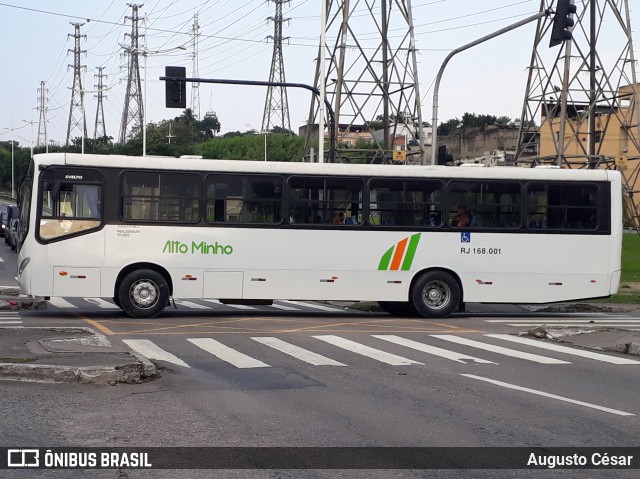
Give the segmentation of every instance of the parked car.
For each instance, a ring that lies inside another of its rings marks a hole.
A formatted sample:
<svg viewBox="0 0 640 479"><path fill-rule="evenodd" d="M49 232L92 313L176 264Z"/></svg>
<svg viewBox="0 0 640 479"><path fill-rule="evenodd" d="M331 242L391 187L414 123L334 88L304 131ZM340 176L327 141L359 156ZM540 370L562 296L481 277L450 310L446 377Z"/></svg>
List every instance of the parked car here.
<svg viewBox="0 0 640 479"><path fill-rule="evenodd" d="M6 224L4 218L3 219L2 224L7 226L3 226L5 240L5 244L9 244L10 238L9 232L10 228L11 220L19 217L19 210L18 206L14 205L8 205L5 212L3 212L3 216L6 215Z"/></svg>
<svg viewBox="0 0 640 479"><path fill-rule="evenodd" d="M0 236L6 237L5 238L5 243L8 241L6 232L8 231L8 212L4 211L0 213Z"/></svg>
<svg viewBox="0 0 640 479"><path fill-rule="evenodd" d="M19 218L12 218L9 228L9 245L12 250L16 250L17 245L18 241L18 236Z"/></svg>

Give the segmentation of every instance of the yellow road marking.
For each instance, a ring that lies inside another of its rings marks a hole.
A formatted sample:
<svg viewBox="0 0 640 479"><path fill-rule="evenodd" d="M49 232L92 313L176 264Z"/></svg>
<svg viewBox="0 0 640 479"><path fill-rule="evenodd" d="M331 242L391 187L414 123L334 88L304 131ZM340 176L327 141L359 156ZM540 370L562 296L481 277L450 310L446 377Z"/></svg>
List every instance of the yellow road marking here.
<svg viewBox="0 0 640 479"><path fill-rule="evenodd" d="M98 329L102 332L107 335L113 335L120 334L113 331L107 327L103 325L97 321L86 318L82 318L83 320Z"/></svg>

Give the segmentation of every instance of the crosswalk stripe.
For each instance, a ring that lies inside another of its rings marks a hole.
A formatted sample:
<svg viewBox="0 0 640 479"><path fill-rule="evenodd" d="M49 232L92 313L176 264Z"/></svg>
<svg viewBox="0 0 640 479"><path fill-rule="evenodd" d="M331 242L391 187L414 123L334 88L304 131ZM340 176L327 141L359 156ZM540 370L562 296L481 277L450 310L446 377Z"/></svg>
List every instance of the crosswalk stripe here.
<svg viewBox="0 0 640 479"><path fill-rule="evenodd" d="M239 368L247 368L270 367L270 365L239 352L211 338L190 338L188 341L222 360L231 364Z"/></svg>
<svg viewBox="0 0 640 479"><path fill-rule="evenodd" d="M252 306L251 306L239 304L227 304L223 303L218 300L208 299L206 299L202 300L208 302L222 306L230 307L232 308L244 310L255 310L258 309Z"/></svg>
<svg viewBox="0 0 640 479"><path fill-rule="evenodd" d="M319 336L312 336L315 338L351 352L368 357L375 360L388 364L396 366L403 365L408 365L415 364L422 365L423 363L385 352L362 344L333 335L323 335Z"/></svg>
<svg viewBox="0 0 640 479"><path fill-rule="evenodd" d="M339 308L335 307L330 307L313 303L308 303L297 301L283 300L282 302L293 305L297 306L301 306L306 308L317 309L322 311L333 312L342 312L343 310Z"/></svg>
<svg viewBox="0 0 640 479"><path fill-rule="evenodd" d="M112 303L101 298L83 298L84 300L97 306L103 309L120 309L118 306Z"/></svg>
<svg viewBox="0 0 640 479"><path fill-rule="evenodd" d="M485 334L485 336L504 340L516 343L554 351L562 353L583 357L614 364L640 364L640 361L639 361L587 351L554 344L528 338L523 338L505 334Z"/></svg>
<svg viewBox="0 0 640 479"><path fill-rule="evenodd" d="M208 310L212 308L209 307L204 305L202 305L189 301L175 299L174 302L178 305L186 308L195 309L200 309L200 310L204 309Z"/></svg>
<svg viewBox="0 0 640 479"><path fill-rule="evenodd" d="M60 297L49 297L51 298L47 301L54 306L60 308L76 308L78 307Z"/></svg>
<svg viewBox="0 0 640 479"><path fill-rule="evenodd" d="M307 363L318 366L324 365L341 366L347 366L344 364L321 355L273 337L252 337L253 340Z"/></svg>
<svg viewBox="0 0 640 479"><path fill-rule="evenodd" d="M414 349L419 351L438 356L461 363L466 364L466 360L477 363L488 364L498 364L494 362L470 356L429 345L394 335L371 335L375 338L387 341L396 344Z"/></svg>
<svg viewBox="0 0 640 479"><path fill-rule="evenodd" d="M183 367L190 368L188 364L174 355L162 349L149 340L135 339L124 339L123 342L129 346L129 347L150 359L160 360L172 363Z"/></svg>
<svg viewBox="0 0 640 479"><path fill-rule="evenodd" d="M0 325L18 324L22 324L22 321L0 321Z"/></svg>
<svg viewBox="0 0 640 479"><path fill-rule="evenodd" d="M544 364L571 364L570 362L528 353L516 350L468 339L452 335L430 335L433 337L459 344L489 351L499 354L505 355Z"/></svg>
<svg viewBox="0 0 640 479"><path fill-rule="evenodd" d="M300 308L293 307L279 304L273 303L270 307L278 309L285 311L300 311Z"/></svg>

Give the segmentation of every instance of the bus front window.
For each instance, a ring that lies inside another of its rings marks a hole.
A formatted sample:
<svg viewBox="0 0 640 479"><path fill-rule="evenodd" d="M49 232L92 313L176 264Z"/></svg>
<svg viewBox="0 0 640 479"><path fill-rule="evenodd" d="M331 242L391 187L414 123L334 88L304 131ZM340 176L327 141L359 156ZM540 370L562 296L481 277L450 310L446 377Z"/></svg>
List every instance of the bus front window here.
<svg viewBox="0 0 640 479"><path fill-rule="evenodd" d="M38 235L41 240L47 241L100 228L102 224L102 185L97 183L89 184L60 181L43 181L41 191L39 207L40 222Z"/></svg>

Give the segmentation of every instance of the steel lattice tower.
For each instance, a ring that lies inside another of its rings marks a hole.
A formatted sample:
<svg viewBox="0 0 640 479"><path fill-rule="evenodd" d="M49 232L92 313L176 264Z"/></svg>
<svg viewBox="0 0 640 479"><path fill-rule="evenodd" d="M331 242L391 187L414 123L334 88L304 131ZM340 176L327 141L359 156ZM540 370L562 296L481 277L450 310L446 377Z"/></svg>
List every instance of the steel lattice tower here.
<svg viewBox="0 0 640 479"><path fill-rule="evenodd" d="M39 119L38 130L36 145L39 147L45 146L48 152L47 122L47 118L46 114L47 110L46 104L47 100L47 95L46 97L48 91L45 87L45 81L40 81L40 87L38 90L39 95L38 102Z"/></svg>
<svg viewBox="0 0 640 479"><path fill-rule="evenodd" d="M198 15L195 13L192 30L193 34L193 39L192 46L193 50L192 55L193 64L192 69L192 74L194 78L199 78L198 53L198 44L199 30ZM200 119L200 99L199 90L200 82L192 82L191 99L191 108L193 117L198 120Z"/></svg>
<svg viewBox="0 0 640 479"><path fill-rule="evenodd" d="M411 152L407 162L424 162L422 119L411 0L326 0L327 4L326 44L318 56L324 55L327 62L325 81L327 97L334 109L337 132L337 157L344 159L343 153L350 152L350 158L359 155L362 160L370 162L390 162L395 138L402 136L417 139L418 147ZM365 139L375 145L375 151L354 149L344 138L352 131L360 131ZM318 117L318 104L315 96L311 103L307 129L307 148L315 142L313 127ZM369 123L377 119L382 121L383 134L374 139L368 128ZM316 86L319 85L319 67L316 71ZM377 33L375 37L371 36L372 31Z"/></svg>
<svg viewBox="0 0 640 479"><path fill-rule="evenodd" d="M545 162L571 168L598 167L618 168L623 174L629 199L633 198L633 191L640 192L640 155L640 107L628 0L586 0L578 5L578 12L574 15L573 40L567 41L558 49L549 49L544 39L552 24L552 17L538 21L522 115L516 160L518 165ZM627 202L628 213L637 228L639 224L637 201ZM554 7L555 1L541 0L540 9ZM614 45L613 50L598 47L606 40L607 46ZM539 141L543 137L552 139L552 143Z"/></svg>
<svg viewBox="0 0 640 479"><path fill-rule="evenodd" d="M81 50L80 41L82 38L86 38L86 35L80 35L80 27L84 25L79 23L71 23L74 27L75 31L73 35L67 35L74 38L74 49L67 51L73 52L74 58L73 65L68 65L68 67L72 67L74 71L72 91L66 140L66 145L68 148L71 138L72 132L79 129L83 138L87 137L86 119L84 114L83 91L81 70L87 67L80 64L80 57L82 53L86 53L86 50Z"/></svg>
<svg viewBox="0 0 640 479"><path fill-rule="evenodd" d="M628 0L585 0L574 17L573 40L565 42L558 50L548 48L545 38L551 27L553 17L542 19L538 22L521 121L521 131L517 152L517 162L526 163L533 159L550 162L565 166L578 166L603 160L605 142L600 141L607 134L607 128L617 121L623 129L627 141L638 147L640 111L634 107L638 98L634 57ZM542 132L551 128L553 143L552 151L538 151L537 124ZM605 57L598 51L598 44L606 37L610 44L615 40L618 49ZM553 0L541 0L541 9L555 6ZM614 136L620 137L617 131Z"/></svg>
<svg viewBox="0 0 640 479"><path fill-rule="evenodd" d="M132 17L126 16L125 20L130 19L132 23L131 34L124 34L130 37L130 45L127 47L123 47L128 58L128 65L127 84L119 138L121 144L125 143L129 129L132 124L136 125L141 129L143 126L143 111L142 90L139 65L139 56L141 52L139 43L140 37L138 25L140 20L138 10L144 4L128 4L132 9Z"/></svg>
<svg viewBox="0 0 640 479"><path fill-rule="evenodd" d="M103 104L103 100L105 97L104 92L104 84L103 80L107 76L103 74L104 67L98 67L98 74L93 76L98 77L98 82L95 86L97 90L97 106L94 133L94 140L100 138L104 138L107 136L105 122Z"/></svg>
<svg viewBox="0 0 640 479"><path fill-rule="evenodd" d="M262 131L266 132L275 127L281 127L283 130L290 131L290 119L287 95L287 91L285 87L277 86L269 86L267 92L262 124ZM283 19L282 7L284 3L289 3L289 0L274 0L276 11L274 16L267 19L274 23L274 34L267 37L273 41L274 45L269 80L271 82L275 82L282 83L286 82L285 75L282 46L283 41L290 39L282 36L283 24L291 19Z"/></svg>

